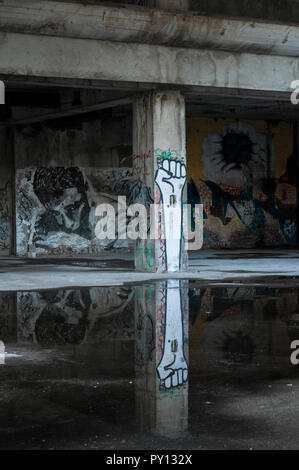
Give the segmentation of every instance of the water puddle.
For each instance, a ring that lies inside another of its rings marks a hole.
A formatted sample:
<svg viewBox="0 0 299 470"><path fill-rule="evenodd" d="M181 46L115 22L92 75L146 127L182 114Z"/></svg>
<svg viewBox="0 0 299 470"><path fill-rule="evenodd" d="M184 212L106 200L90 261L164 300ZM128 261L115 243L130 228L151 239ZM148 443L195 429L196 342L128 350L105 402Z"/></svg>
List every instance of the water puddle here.
<svg viewBox="0 0 299 470"><path fill-rule="evenodd" d="M125 287L68 289L34 292L0 293L0 379L0 449L43 448L163 448L180 445L184 448L266 448L269 438L273 445L295 446L299 396L298 368L290 363L291 341L299 339L298 288L256 285L202 285L196 281L168 281ZM294 427L294 443L289 436ZM288 434L284 436L284 427L288 429Z"/></svg>

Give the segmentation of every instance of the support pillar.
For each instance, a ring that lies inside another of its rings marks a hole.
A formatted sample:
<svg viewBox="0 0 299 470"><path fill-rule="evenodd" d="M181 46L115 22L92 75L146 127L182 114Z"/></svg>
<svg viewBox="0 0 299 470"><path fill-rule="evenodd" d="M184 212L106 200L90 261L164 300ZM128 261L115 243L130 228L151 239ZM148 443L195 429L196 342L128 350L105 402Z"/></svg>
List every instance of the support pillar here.
<svg viewBox="0 0 299 470"><path fill-rule="evenodd" d="M142 202L147 205L148 227L146 239L138 239L136 244L135 257L135 266L137 270L155 272L175 272L187 269L187 244L183 236L183 209L187 199L185 111L185 100L179 91L160 91L143 93L135 97L133 108L133 173L138 183L135 187L139 189L135 202Z"/></svg>

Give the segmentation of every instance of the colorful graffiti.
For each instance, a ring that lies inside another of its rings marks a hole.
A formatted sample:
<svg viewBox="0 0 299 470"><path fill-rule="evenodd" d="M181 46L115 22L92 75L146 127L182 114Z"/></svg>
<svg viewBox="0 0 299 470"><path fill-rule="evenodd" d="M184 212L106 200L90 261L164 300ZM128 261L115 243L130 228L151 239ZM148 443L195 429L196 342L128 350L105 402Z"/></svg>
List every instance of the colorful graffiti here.
<svg viewBox="0 0 299 470"><path fill-rule="evenodd" d="M190 172L191 176L188 186L188 201L193 209L198 204L203 204L204 214L204 248L245 248L289 245L294 247L297 242L297 221L296 206L297 200L296 179L297 165L294 153L283 158L281 148L275 144L275 138L270 146L265 135L257 131L250 124L238 122L223 127L218 133L210 134L202 140L200 156L200 178L197 171L191 164ZM285 169L277 178L277 169L282 166L280 160L285 158ZM192 224L194 229L194 219Z"/></svg>
<svg viewBox="0 0 299 470"><path fill-rule="evenodd" d="M170 148L166 149L168 150L163 150L159 148L157 149L155 149L155 157L159 159L180 160L180 156L178 151Z"/></svg>

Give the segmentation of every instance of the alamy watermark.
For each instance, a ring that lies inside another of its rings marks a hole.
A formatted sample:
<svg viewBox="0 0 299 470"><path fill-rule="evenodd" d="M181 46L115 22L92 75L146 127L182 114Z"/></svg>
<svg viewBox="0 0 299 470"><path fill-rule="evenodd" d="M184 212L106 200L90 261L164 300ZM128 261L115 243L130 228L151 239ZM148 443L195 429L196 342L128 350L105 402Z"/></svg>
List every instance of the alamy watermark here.
<svg viewBox="0 0 299 470"><path fill-rule="evenodd" d="M299 103L299 80L295 80L291 83L290 87L294 90L291 94L291 98L290 99L292 104L294 105L298 105Z"/></svg>
<svg viewBox="0 0 299 470"><path fill-rule="evenodd" d="M118 196L117 210L115 206L108 203L98 205L95 212L95 216L99 217L95 230L96 237L100 240L149 240L184 240L188 242L188 250L198 250L202 248L203 242L203 204L198 204L178 203L175 197L170 197L169 202L165 204L151 204L147 206L137 203L127 206L125 196Z"/></svg>
<svg viewBox="0 0 299 470"><path fill-rule="evenodd" d="M1 342L0 340L0 365L6 364L5 363L5 345L2 340Z"/></svg>
<svg viewBox="0 0 299 470"><path fill-rule="evenodd" d="M291 342L290 348L294 351L291 353L290 360L291 364L294 365L298 365L299 363L299 340L295 340Z"/></svg>
<svg viewBox="0 0 299 470"><path fill-rule="evenodd" d="M5 104L5 87L4 82L0 80L0 105L3 104Z"/></svg>

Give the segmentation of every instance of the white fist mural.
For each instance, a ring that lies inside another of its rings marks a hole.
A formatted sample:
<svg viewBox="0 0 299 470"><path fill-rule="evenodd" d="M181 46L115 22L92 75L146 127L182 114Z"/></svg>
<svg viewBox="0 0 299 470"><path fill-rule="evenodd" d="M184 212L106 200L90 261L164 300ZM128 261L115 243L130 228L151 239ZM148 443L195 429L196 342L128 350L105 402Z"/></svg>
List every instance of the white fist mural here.
<svg viewBox="0 0 299 470"><path fill-rule="evenodd" d="M171 202L169 197L174 195L177 199L181 198L183 189L186 182L186 165L177 160L164 159L158 163L158 169L156 172L155 180L161 192L163 203L166 204L172 203Z"/></svg>
<svg viewBox="0 0 299 470"><path fill-rule="evenodd" d="M180 161L164 158L166 159L158 159L158 168L155 177L155 181L161 193L163 209L166 244L166 267L168 271L173 272L179 271L180 267L182 232L182 211L183 205L182 196L184 187L186 183L186 165Z"/></svg>

